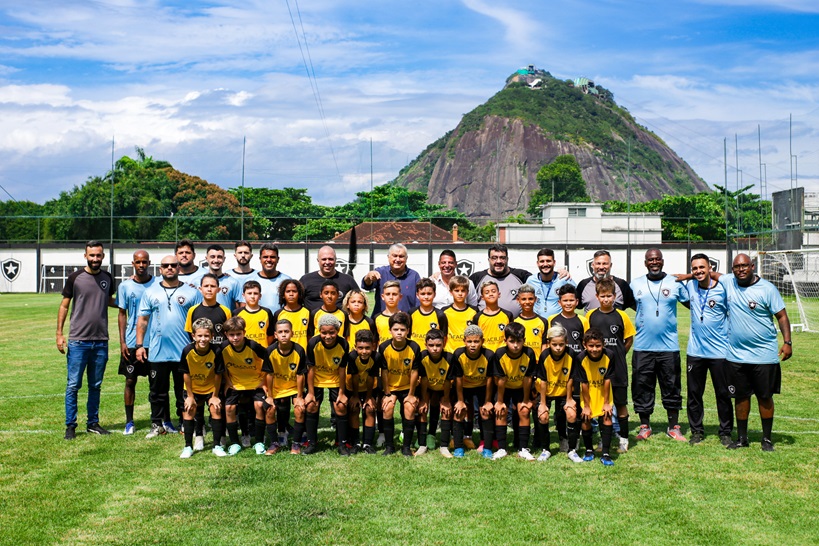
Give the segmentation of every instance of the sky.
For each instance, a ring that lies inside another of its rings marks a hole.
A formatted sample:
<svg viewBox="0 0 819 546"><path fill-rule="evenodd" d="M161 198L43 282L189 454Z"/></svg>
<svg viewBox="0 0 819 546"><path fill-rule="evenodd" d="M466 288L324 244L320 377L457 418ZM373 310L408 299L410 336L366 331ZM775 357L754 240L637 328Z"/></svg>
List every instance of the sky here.
<svg viewBox="0 0 819 546"><path fill-rule="evenodd" d="M616 101L684 158L707 183L723 185L727 175L729 188L760 183L760 162L768 194L797 185L819 192L819 3L814 0L692 0L673 2L609 0L558 2L547 0L465 0L360 2L275 0L85 0L0 2L0 198L44 202L110 169L112 156L135 155L135 146L187 173L228 188L242 185L244 140L244 184L249 187L307 187L315 203L333 205L348 202L359 192L392 179L427 146L457 125L462 116L497 93L512 72L531 63L562 79L586 76L613 92Z"/></svg>

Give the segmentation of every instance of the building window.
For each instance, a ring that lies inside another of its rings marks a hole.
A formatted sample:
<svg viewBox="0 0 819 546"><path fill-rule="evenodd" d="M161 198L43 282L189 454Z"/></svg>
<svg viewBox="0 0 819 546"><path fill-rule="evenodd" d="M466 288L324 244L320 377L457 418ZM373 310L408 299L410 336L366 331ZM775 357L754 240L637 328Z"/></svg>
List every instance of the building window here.
<svg viewBox="0 0 819 546"><path fill-rule="evenodd" d="M568 207L568 217L586 217L586 207Z"/></svg>

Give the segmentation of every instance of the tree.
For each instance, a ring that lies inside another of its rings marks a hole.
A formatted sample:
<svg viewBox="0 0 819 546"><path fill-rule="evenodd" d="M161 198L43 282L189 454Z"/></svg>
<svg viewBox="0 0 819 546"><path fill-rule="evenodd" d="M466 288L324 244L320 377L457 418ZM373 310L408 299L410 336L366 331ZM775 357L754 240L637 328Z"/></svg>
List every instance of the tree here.
<svg viewBox="0 0 819 546"><path fill-rule="evenodd" d="M11 200L0 203L0 241L38 241L41 237L41 221L36 217L42 215L43 205L28 201L20 201Z"/></svg>
<svg viewBox="0 0 819 546"><path fill-rule="evenodd" d="M527 211L531 215L536 216L540 214L539 206L551 202L586 202L590 200L586 189L586 185L583 179L581 169L574 155L559 155L549 164L545 165L538 171L537 178L539 188L532 193Z"/></svg>
<svg viewBox="0 0 819 546"><path fill-rule="evenodd" d="M324 217L327 207L313 204L311 198L307 193L307 189L286 187L282 189L256 188L232 188L227 191L239 201L244 190L244 206L253 213L257 233L262 239L283 241L290 240L304 240L304 235L295 233L299 227L303 228L307 219Z"/></svg>

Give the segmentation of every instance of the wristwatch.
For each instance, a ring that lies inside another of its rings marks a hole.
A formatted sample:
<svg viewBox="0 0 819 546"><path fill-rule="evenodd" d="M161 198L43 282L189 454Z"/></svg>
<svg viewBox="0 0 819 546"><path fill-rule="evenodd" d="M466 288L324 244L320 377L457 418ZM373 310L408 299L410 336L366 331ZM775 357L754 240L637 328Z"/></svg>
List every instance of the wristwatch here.
<svg viewBox="0 0 819 546"><path fill-rule="evenodd" d="M792 346L792 341L784 341L783 343L787 345Z"/></svg>

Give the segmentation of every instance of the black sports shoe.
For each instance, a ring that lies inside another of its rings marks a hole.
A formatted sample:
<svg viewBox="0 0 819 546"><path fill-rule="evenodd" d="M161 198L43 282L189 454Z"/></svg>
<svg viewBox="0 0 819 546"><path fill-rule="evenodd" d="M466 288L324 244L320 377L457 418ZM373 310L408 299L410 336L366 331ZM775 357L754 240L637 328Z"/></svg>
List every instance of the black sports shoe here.
<svg viewBox="0 0 819 546"><path fill-rule="evenodd" d="M362 448L358 445L352 445L351 447L348 443L347 447L350 454L351 455L356 455L360 453Z"/></svg>
<svg viewBox="0 0 819 546"><path fill-rule="evenodd" d="M690 438L689 440L689 444L691 445L695 445L700 443L704 440L703 434L699 433L693 433Z"/></svg>
<svg viewBox="0 0 819 546"><path fill-rule="evenodd" d="M395 454L396 451L394 446L392 445L387 445L382 453L382 455L387 456Z"/></svg>
<svg viewBox="0 0 819 546"><path fill-rule="evenodd" d="M90 433L101 435L111 435L110 431L107 430L101 427L99 423L95 423L88 425L86 431Z"/></svg>
<svg viewBox="0 0 819 546"><path fill-rule="evenodd" d="M368 444L366 444L362 446L362 450L364 454L372 455L376 454L376 451L374 447Z"/></svg>
<svg viewBox="0 0 819 546"><path fill-rule="evenodd" d="M741 448L748 448L749 446L747 437L739 437L738 439L730 443L726 448L730 450L733 450Z"/></svg>
<svg viewBox="0 0 819 546"><path fill-rule="evenodd" d="M338 446L338 454L346 457L350 456L350 452L346 444L342 443Z"/></svg>
<svg viewBox="0 0 819 546"><path fill-rule="evenodd" d="M771 440L767 438L763 438L761 443L761 447L762 451L767 452L773 452L774 450L774 446Z"/></svg>
<svg viewBox="0 0 819 546"><path fill-rule="evenodd" d="M730 445L732 443L732 439L730 435L721 435L720 437L720 441L722 445L726 447Z"/></svg>
<svg viewBox="0 0 819 546"><path fill-rule="evenodd" d="M76 426L67 426L66 429L64 439L69 440L74 440L76 436Z"/></svg>
<svg viewBox="0 0 819 546"><path fill-rule="evenodd" d="M301 450L301 454L304 455L310 455L316 452L317 448L316 444L312 442L308 441L302 448Z"/></svg>
<svg viewBox="0 0 819 546"><path fill-rule="evenodd" d="M411 448L407 447L402 447L402 455L406 457L413 457L413 454Z"/></svg>

